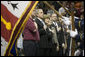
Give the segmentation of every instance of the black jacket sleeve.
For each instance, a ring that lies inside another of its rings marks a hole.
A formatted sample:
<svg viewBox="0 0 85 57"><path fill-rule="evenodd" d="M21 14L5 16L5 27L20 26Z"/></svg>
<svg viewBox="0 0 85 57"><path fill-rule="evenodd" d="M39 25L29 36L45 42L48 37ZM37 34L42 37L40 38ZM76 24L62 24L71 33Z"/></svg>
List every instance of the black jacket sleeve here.
<svg viewBox="0 0 85 57"><path fill-rule="evenodd" d="M43 24L37 19L34 21L37 23L38 27L39 34L42 35L46 34L46 32L43 27Z"/></svg>

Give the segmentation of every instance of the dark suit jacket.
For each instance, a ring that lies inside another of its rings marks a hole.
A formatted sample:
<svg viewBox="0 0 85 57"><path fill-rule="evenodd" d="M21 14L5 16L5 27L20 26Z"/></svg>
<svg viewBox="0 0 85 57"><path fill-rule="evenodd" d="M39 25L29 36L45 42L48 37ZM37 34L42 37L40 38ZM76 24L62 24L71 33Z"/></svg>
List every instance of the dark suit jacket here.
<svg viewBox="0 0 85 57"><path fill-rule="evenodd" d="M64 36L64 32L62 28L58 33L57 28L56 31L58 41L60 48L62 45L62 43L65 43ZM62 25L58 22L57 22L59 27L63 28L62 27ZM51 25L51 26L56 28L54 24Z"/></svg>
<svg viewBox="0 0 85 57"><path fill-rule="evenodd" d="M42 48L47 48L48 43L47 40L48 40L46 34L46 32L43 27L44 26L42 22L37 18L36 17L35 21L37 24L38 25L38 29L40 37L39 47Z"/></svg>
<svg viewBox="0 0 85 57"><path fill-rule="evenodd" d="M48 45L47 46L48 48L52 48L53 46L52 40L53 36L53 34L49 29L48 27L46 30L47 39Z"/></svg>
<svg viewBox="0 0 85 57"><path fill-rule="evenodd" d="M61 47L63 42L64 43L65 43L64 34L63 28L61 24L60 26L59 22L58 24L61 28L61 29L58 33L57 31L58 36L59 46Z"/></svg>

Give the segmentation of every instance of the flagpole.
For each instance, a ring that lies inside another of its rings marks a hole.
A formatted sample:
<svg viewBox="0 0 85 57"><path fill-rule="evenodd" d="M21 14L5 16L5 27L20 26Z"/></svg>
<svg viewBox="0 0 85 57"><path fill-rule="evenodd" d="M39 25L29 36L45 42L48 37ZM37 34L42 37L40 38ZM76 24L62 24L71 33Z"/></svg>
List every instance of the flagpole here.
<svg viewBox="0 0 85 57"><path fill-rule="evenodd" d="M60 15L58 16L62 18L62 14L61 16L58 11L57 11L52 7L51 6L47 1L43 1L43 3L44 3L49 7L57 14Z"/></svg>
<svg viewBox="0 0 85 57"><path fill-rule="evenodd" d="M73 10L71 14L61 3L57 1L57 3L63 7L72 17L72 30L75 31L74 20L74 12ZM70 49L71 48L72 48L69 55L74 56L75 50L75 40L76 39L72 38L70 43L71 45Z"/></svg>
<svg viewBox="0 0 85 57"><path fill-rule="evenodd" d="M58 0L57 3L63 7L68 13L70 15L72 14L61 4Z"/></svg>
<svg viewBox="0 0 85 57"><path fill-rule="evenodd" d="M71 56L71 51L72 43L72 39L71 37L70 44L69 56Z"/></svg>
<svg viewBox="0 0 85 57"><path fill-rule="evenodd" d="M71 52L71 56L74 56L75 50L75 38L72 38L72 44L71 48L72 48ZM75 31L74 20L74 11L72 11L72 21L71 19L72 23L72 30Z"/></svg>

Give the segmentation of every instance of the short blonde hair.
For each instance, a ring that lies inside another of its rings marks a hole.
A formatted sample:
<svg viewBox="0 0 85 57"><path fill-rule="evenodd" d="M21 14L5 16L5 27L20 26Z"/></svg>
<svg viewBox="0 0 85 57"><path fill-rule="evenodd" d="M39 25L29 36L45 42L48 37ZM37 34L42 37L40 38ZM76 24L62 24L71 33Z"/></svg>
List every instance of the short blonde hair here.
<svg viewBox="0 0 85 57"><path fill-rule="evenodd" d="M50 19L50 17L51 16L44 14L43 18L46 19L46 18Z"/></svg>

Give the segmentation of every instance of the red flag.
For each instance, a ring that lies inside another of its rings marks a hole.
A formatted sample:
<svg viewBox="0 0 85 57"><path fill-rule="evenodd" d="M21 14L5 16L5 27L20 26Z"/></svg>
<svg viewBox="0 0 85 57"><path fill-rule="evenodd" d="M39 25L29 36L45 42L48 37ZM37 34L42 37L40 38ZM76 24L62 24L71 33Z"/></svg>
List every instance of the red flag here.
<svg viewBox="0 0 85 57"><path fill-rule="evenodd" d="M28 1L23 2L25 1L19 1L18 3L16 2L15 4L13 0L13 4L10 0L10 2L8 1L9 2L5 1L1 1L2 5L1 3L1 37L7 42L9 43L7 45L6 48L5 52L6 50L5 55L5 56L9 56L12 51L14 44L14 42L15 44L20 34L23 30L23 27L25 23L26 23L29 18L29 17L31 14L36 5L37 5L38 1L34 1L26 2ZM10 25L6 25L9 23L10 23ZM13 54L11 55L15 55L17 54ZM9 4L6 4L7 3ZM7 26L9 27L6 27Z"/></svg>
<svg viewBox="0 0 85 57"><path fill-rule="evenodd" d="M5 24L2 22L1 23L1 35L4 39L5 38L6 41L9 42L9 39L14 26L18 19L18 18L8 11L6 7L2 4L1 5L1 15L3 19L7 22L10 22L11 24L11 30L9 30L7 29Z"/></svg>

